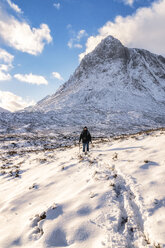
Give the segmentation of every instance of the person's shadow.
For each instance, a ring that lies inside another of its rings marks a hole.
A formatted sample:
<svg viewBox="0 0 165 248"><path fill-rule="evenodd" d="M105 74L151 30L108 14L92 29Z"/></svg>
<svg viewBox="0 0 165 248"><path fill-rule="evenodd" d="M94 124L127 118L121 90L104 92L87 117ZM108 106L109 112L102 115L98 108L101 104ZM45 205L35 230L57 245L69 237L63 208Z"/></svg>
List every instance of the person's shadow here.
<svg viewBox="0 0 165 248"><path fill-rule="evenodd" d="M151 161L149 161L147 162L141 166L140 167L141 169L145 169L146 170L153 166L159 166L159 164L155 162Z"/></svg>

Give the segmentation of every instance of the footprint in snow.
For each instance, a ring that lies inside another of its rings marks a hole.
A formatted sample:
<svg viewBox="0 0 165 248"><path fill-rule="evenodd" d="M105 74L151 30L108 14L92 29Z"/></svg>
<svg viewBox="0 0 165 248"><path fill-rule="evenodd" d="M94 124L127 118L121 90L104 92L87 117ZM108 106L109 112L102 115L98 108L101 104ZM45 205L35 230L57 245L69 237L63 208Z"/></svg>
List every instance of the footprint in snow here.
<svg viewBox="0 0 165 248"><path fill-rule="evenodd" d="M48 246L55 247L64 247L68 246L68 244L66 238L66 233L64 232L65 231L59 228L58 228L54 230L49 234L48 235L46 238L46 242Z"/></svg>
<svg viewBox="0 0 165 248"><path fill-rule="evenodd" d="M62 208L62 206L58 206L58 205L54 203L48 210L43 212L40 214L36 214L35 217L30 219L31 221L30 227L31 226L33 228L29 236L30 239L35 240L39 239L44 233L43 229L40 224L41 221L47 220L51 220L55 219L60 215L63 213Z"/></svg>
<svg viewBox="0 0 165 248"><path fill-rule="evenodd" d="M90 192L89 196L91 197L89 198L93 198L97 196L99 194L91 192Z"/></svg>
<svg viewBox="0 0 165 248"><path fill-rule="evenodd" d="M33 185L29 187L29 190L34 189L38 189L40 187L35 183L33 183Z"/></svg>

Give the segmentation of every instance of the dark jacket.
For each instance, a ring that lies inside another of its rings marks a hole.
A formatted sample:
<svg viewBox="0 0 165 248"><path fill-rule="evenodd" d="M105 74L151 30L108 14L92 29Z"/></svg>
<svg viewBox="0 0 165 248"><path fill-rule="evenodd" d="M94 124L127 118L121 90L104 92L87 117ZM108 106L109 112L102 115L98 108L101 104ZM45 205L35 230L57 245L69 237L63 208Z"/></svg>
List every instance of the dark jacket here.
<svg viewBox="0 0 165 248"><path fill-rule="evenodd" d="M80 136L79 141L80 143L81 139L83 143L86 143L91 141L91 136L88 130L83 130Z"/></svg>

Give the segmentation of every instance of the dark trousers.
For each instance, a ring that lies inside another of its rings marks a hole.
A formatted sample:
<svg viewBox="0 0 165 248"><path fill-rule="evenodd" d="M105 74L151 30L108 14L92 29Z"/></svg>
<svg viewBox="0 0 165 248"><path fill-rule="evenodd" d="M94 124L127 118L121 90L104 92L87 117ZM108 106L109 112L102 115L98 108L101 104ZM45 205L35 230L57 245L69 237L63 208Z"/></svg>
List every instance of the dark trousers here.
<svg viewBox="0 0 165 248"><path fill-rule="evenodd" d="M84 150L89 151L89 142L85 142L87 143L83 143L83 152L84 152L86 151Z"/></svg>

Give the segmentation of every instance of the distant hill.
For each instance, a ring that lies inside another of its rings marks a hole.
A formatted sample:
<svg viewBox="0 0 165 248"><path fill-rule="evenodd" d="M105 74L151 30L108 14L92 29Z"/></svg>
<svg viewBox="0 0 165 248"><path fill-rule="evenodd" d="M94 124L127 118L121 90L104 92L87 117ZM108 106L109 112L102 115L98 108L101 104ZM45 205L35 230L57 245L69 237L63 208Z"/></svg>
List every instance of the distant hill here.
<svg viewBox="0 0 165 248"><path fill-rule="evenodd" d="M11 112L5 109L0 107L0 113L6 112L4 113L9 113Z"/></svg>

